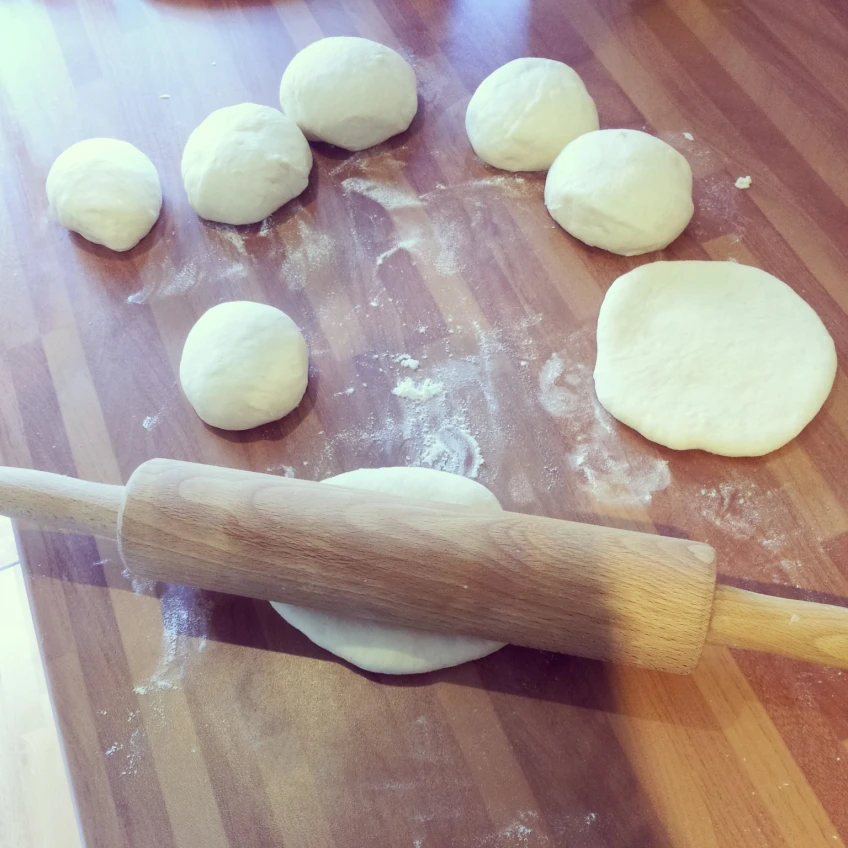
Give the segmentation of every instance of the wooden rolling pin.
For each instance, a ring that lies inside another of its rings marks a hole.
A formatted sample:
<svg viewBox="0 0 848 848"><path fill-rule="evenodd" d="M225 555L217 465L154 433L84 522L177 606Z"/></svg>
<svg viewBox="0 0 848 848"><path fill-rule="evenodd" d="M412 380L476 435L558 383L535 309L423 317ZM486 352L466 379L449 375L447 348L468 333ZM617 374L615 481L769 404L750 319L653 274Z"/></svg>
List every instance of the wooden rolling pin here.
<svg viewBox="0 0 848 848"><path fill-rule="evenodd" d="M26 469L0 468L0 514L35 521L46 527L117 538L126 567L138 577L340 612L428 630L460 633L554 651L686 674L696 668L705 642L758 650L848 668L848 608L776 598L715 584L715 550L701 543L534 516L453 507L250 472L156 458L139 466L125 487L97 484Z"/></svg>

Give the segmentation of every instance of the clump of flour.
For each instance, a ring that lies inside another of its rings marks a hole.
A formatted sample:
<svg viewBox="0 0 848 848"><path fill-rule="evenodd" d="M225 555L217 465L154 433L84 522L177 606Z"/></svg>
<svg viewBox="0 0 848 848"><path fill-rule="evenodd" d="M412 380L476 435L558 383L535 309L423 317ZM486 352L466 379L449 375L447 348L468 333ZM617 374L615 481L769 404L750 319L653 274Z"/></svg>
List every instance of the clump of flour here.
<svg viewBox="0 0 848 848"><path fill-rule="evenodd" d="M409 377L406 377L398 381L397 385L392 389L392 393L398 397L416 402L426 402L444 391L444 387L442 383L436 380L426 378L418 382Z"/></svg>
<svg viewBox="0 0 848 848"><path fill-rule="evenodd" d="M407 354L401 354L395 357L394 356L394 361L402 367L412 370L417 370L420 366L420 360L414 358Z"/></svg>

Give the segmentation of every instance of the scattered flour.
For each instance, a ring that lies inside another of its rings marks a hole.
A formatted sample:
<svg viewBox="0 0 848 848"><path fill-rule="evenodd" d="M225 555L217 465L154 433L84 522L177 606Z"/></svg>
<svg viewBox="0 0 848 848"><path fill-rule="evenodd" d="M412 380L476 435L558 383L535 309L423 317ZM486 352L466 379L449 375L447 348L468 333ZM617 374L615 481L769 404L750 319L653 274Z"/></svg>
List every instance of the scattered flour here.
<svg viewBox="0 0 848 848"><path fill-rule="evenodd" d="M212 611L210 601L199 591L188 587L175 585L168 587L161 599L161 606L163 622L162 643L160 657L147 683L135 687L134 692L139 695L147 695L163 690L171 690L179 688L195 656L205 649L209 623Z"/></svg>
<svg viewBox="0 0 848 848"><path fill-rule="evenodd" d="M124 568L121 575L131 583L133 593L138 594L151 595L155 592L156 581L136 577L126 568Z"/></svg>
<svg viewBox="0 0 848 848"><path fill-rule="evenodd" d="M765 560L758 566L766 571L771 581L799 587L803 572L803 562L790 555L790 550L797 556L797 539L790 528L797 525L797 520L791 513L779 490L764 487L749 477L740 476L722 482L717 485L702 487L696 497L701 516L719 534L729 538L738 544L751 543L757 555Z"/></svg>
<svg viewBox="0 0 848 848"><path fill-rule="evenodd" d="M398 397L416 402L424 402L428 401L437 395L443 393L444 387L441 382L427 378L417 383L412 378L406 377L399 380L392 393Z"/></svg>
<svg viewBox="0 0 848 848"><path fill-rule="evenodd" d="M439 183L433 190L419 195L405 182L404 171L405 163L395 157L396 151L387 151L382 155L355 156L332 171L339 174L355 172L341 180L341 191L348 201L355 196L367 197L391 213L393 226L392 242L382 246L373 261L378 269L392 256L401 251L409 252L423 276L450 277L460 274L473 259L469 246L474 244L474 232L478 224L491 217L492 203L500 199L532 199L536 194L541 195L541 185L521 176L497 175L463 182L448 186ZM366 258L374 249L360 234L359 228L353 226L352 231L359 258Z"/></svg>
<svg viewBox="0 0 848 848"><path fill-rule="evenodd" d="M430 200L446 194L450 194L465 197L473 193L483 192L491 195L491 189L495 190L501 195L512 199L530 196L533 185L526 177L509 175L493 175L488 177L469 180L448 185L438 183L433 190L420 195L420 200Z"/></svg>
<svg viewBox="0 0 848 848"><path fill-rule="evenodd" d="M281 228L280 234L285 250L285 255L280 268L281 276L291 290L300 290L305 286L311 276L329 268L334 261L335 247L334 241L330 233L307 220L301 214L291 219L288 226Z"/></svg>
<svg viewBox="0 0 848 848"><path fill-rule="evenodd" d="M440 424L435 433L430 433L425 438L420 462L427 467L449 472L458 473L455 468L459 456L462 461L462 473L476 480L484 461L478 442L468 428L468 422L464 415L458 414Z"/></svg>
<svg viewBox="0 0 848 848"><path fill-rule="evenodd" d="M547 834L537 831L538 811L527 811L519 814L514 821L492 834L480 839L474 844L481 847L486 846L493 848L510 848L510 846L526 846L531 844L531 836L533 845L543 846L551 844Z"/></svg>
<svg viewBox="0 0 848 848"><path fill-rule="evenodd" d="M406 188L401 184L362 177L348 177L341 182L342 190L345 195L356 194L361 195L369 198L388 210L408 208L422 205L420 197L409 189Z"/></svg>
<svg viewBox="0 0 848 848"><path fill-rule="evenodd" d="M190 260L173 270L160 265L155 271L145 267L145 274L148 278L140 291L130 295L127 299L127 303L137 305L146 304L155 294L157 298L167 298L183 295L197 283L199 275L198 267L194 260Z"/></svg>
<svg viewBox="0 0 848 848"><path fill-rule="evenodd" d="M330 435L314 469L316 479L358 466L404 465L429 467L476 478L484 463L479 437L483 432L490 449L500 456L503 430L496 411L489 407L485 395L480 392L482 378L478 362L463 358L430 365L435 373L430 383L442 386L427 401L402 403L391 409L367 412L365 418L349 429ZM469 409L474 411L473 424Z"/></svg>
<svg viewBox="0 0 848 848"><path fill-rule="evenodd" d="M296 472L292 465L280 464L268 466L265 470L265 473L276 474L288 478L296 478Z"/></svg>
<svg viewBox="0 0 848 848"><path fill-rule="evenodd" d="M125 769L121 772L121 776L134 775L138 773L138 761L144 753L146 739L142 727L136 727L132 731L127 748Z"/></svg>
<svg viewBox="0 0 848 848"><path fill-rule="evenodd" d="M272 218L269 216L262 221L257 235L263 238L266 238L275 233L275 228L272 222Z"/></svg>
<svg viewBox="0 0 848 848"><path fill-rule="evenodd" d="M240 255L246 255L246 249L243 234L233 226L219 224L215 225L209 224L210 229L223 239L233 246Z"/></svg>
<svg viewBox="0 0 848 848"><path fill-rule="evenodd" d="M513 502L518 506L526 506L532 503L534 499L533 487L527 477L522 474L517 474L510 480L508 488L509 495Z"/></svg>
<svg viewBox="0 0 848 848"><path fill-rule="evenodd" d="M581 330L572 335L562 353L553 355L542 367L539 377L539 402L549 414L563 421L570 467L576 472L591 496L597 501L611 503L649 503L655 492L667 488L671 480L667 462L651 454L651 449L647 444L636 453L629 455L620 439L613 419L597 401L590 366L585 364L592 359L585 332Z"/></svg>
<svg viewBox="0 0 848 848"><path fill-rule="evenodd" d="M175 380L167 388L165 401L155 413L151 415L147 415L142 421L142 426L149 431L153 430L160 422L179 394L176 388L179 382Z"/></svg>
<svg viewBox="0 0 848 848"><path fill-rule="evenodd" d="M394 361L402 367L412 370L417 370L420 365L420 361L407 354L400 354L394 358Z"/></svg>

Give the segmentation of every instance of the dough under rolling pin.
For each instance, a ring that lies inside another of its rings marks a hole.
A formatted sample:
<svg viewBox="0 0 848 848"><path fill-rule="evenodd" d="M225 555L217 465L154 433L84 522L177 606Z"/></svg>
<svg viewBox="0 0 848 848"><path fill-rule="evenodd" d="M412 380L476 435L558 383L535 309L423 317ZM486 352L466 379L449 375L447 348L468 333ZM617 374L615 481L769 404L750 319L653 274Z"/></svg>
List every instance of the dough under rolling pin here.
<svg viewBox="0 0 848 848"><path fill-rule="evenodd" d="M706 643L756 650L848 668L848 608L774 597L716 584L715 550L701 543L522 514L454 507L233 469L156 458L140 465L124 487L92 483L57 475L17 468L0 468L0 513L55 529L117 538L125 565L135 576L321 609L438 632L453 632L542 649L680 673L694 671Z"/></svg>

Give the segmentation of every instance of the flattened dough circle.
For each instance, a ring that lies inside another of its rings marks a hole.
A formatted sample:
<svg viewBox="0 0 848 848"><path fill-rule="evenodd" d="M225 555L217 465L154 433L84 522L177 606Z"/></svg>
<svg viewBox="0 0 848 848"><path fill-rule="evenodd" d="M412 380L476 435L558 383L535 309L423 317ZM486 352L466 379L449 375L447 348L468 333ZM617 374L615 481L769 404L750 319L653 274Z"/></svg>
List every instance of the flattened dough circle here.
<svg viewBox="0 0 848 848"><path fill-rule="evenodd" d="M600 311L597 332L598 353L594 376L598 400L615 417L654 442L676 449L700 449L726 456L759 456L780 448L796 436L816 415L830 392L837 371L834 342L814 310L786 284L763 270L730 262L677 261L649 263L619 277L608 290Z"/></svg>
<svg viewBox="0 0 848 848"><path fill-rule="evenodd" d="M289 623L302 632L314 643L366 671L390 674L421 673L456 665L488 655L502 647L503 643L467 636L432 633L273 602L274 609ZM377 469L362 469L338 475L321 482L335 485L477 508L497 510L501 508L495 496L481 484L462 476L424 468L389 467Z"/></svg>

